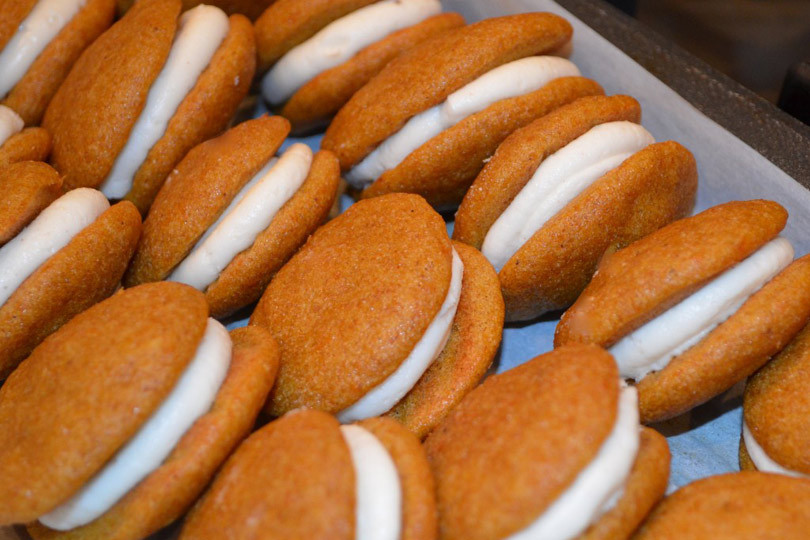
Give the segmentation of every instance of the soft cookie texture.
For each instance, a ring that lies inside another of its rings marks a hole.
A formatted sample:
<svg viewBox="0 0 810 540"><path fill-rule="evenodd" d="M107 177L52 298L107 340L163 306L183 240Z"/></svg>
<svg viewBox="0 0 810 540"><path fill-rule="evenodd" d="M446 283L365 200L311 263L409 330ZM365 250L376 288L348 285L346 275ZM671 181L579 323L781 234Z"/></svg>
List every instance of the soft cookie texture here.
<svg viewBox="0 0 810 540"><path fill-rule="evenodd" d="M0 147L0 168L21 161L43 161L47 159L51 151L52 145L52 140L48 131L43 128L34 127L32 128L27 128L7 139Z"/></svg>
<svg viewBox="0 0 810 540"><path fill-rule="evenodd" d="M208 0L204 1L198 0L182 0L183 6L183 11L202 4L214 5L221 8L229 15L236 14L242 14L253 20L257 18L274 0ZM121 15L131 8L135 0L117 0L118 11Z"/></svg>
<svg viewBox="0 0 810 540"><path fill-rule="evenodd" d="M57 172L45 163L29 161L15 164L0 169L0 192L4 195L0 200L0 247L14 237L44 209L62 193L62 181Z"/></svg>
<svg viewBox="0 0 810 540"><path fill-rule="evenodd" d="M594 278L571 308L563 315L555 334L555 346L577 342L598 344L606 348L679 302L713 278L744 259L777 235L785 224L788 215L781 206L771 201L748 201L723 204L686 219L679 220L603 259ZM755 293L734 313L697 343L671 360L667 366L636 381L642 422L651 422L673 417L706 401L751 374L782 349L807 322L810 311L810 258L804 257L795 261Z"/></svg>
<svg viewBox="0 0 810 540"><path fill-rule="evenodd" d="M651 539L662 540L688 538L698 540L711 540L721 538L760 538L794 540L805 539L810 528L810 480L806 480L756 472L742 472L715 476L693 482L666 498L654 511L634 538L641 540Z"/></svg>
<svg viewBox="0 0 810 540"><path fill-rule="evenodd" d="M118 22L94 42L76 64L48 108L43 124L54 137L52 163L65 177L65 187L100 186L112 168L144 106L150 87L160 72L168 56L176 30L181 7L179 0L141 0ZM169 122L166 131L150 150L134 176L132 187L126 197L145 213L165 179L180 160L194 146L222 131L247 93L255 68L255 44L250 23L244 16L230 16L229 32L191 90L185 97ZM141 28L151 28L150 32L144 33Z"/></svg>
<svg viewBox="0 0 810 540"><path fill-rule="evenodd" d="M0 102L16 111L23 119L26 125L31 126L39 124L49 103L84 50L103 32L111 25L115 10L115 0L87 0L79 11L44 49L36 59L22 78ZM0 11L3 15L0 25L0 52L6 46L35 5L37 0L1 0Z"/></svg>

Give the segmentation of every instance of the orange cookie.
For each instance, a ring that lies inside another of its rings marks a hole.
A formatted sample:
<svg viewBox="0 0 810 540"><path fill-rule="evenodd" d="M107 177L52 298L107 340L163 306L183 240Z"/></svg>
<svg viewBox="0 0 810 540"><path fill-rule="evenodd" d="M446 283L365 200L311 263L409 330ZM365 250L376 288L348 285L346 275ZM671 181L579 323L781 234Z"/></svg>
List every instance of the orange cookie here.
<svg viewBox="0 0 810 540"><path fill-rule="evenodd" d="M753 373L786 345L810 319L810 256L793 261L793 249L787 240L776 236L786 223L787 213L778 203L760 200L725 203L671 224L606 257L600 263L597 273L573 306L563 315L555 335L555 346L578 342L607 346L616 359L623 378L635 380L643 423L668 419L697 406Z"/></svg>
<svg viewBox="0 0 810 540"><path fill-rule="evenodd" d="M250 21L241 15L226 16L218 7L199 6L180 15L181 0L141 0L120 20L91 45L72 70L49 106L43 124L54 137L52 164L65 176L65 185L70 189L81 186L99 187L110 199L127 198L145 213L167 176L192 147L222 131L247 93L255 68L255 45Z"/></svg>
<svg viewBox="0 0 810 540"><path fill-rule="evenodd" d="M42 128L24 128L24 121L14 110L4 105L0 105L0 167L21 161L44 161L50 153L51 147L51 138L48 132Z"/></svg>
<svg viewBox="0 0 810 540"><path fill-rule="evenodd" d="M262 94L271 105L284 105L279 112L290 120L295 131L300 132L324 126L351 97L389 62L404 51L432 37L464 24L463 17L454 13L441 14L440 0L407 0L372 2L368 0L279 0L264 12L255 25L261 73L267 71L262 83Z"/></svg>
<svg viewBox="0 0 810 540"><path fill-rule="evenodd" d="M806 539L810 526L810 480L790 478L784 476L753 472L743 472L714 476L697 481L682 488L660 503L634 538L640 540L671 540L688 538L696 540L735 539L762 539L797 540Z"/></svg>
<svg viewBox="0 0 810 540"><path fill-rule="evenodd" d="M503 308L495 274L476 250L453 244L447 236L444 221L417 195L394 194L358 203L317 231L294 257L277 273L254 310L250 323L264 326L279 340L284 361L266 410L275 417L300 406L336 413L345 422L379 415L388 412L422 437L482 378L496 353L502 332Z"/></svg>
<svg viewBox="0 0 810 540"><path fill-rule="evenodd" d="M254 21L275 0L182 0L183 10L191 8L201 4L207 4L216 6L222 8L228 15L237 14L242 14ZM135 0L117 0L118 10L119 14L123 14L131 7Z"/></svg>
<svg viewBox="0 0 810 540"><path fill-rule="evenodd" d="M39 124L49 103L81 54L112 22L115 9L115 0L0 0L0 104L5 105L16 111L28 126Z"/></svg>
<svg viewBox="0 0 810 540"><path fill-rule="evenodd" d="M141 229L140 215L130 203L124 202L111 206L100 192L86 188L62 195L62 182L55 170L46 164L38 162L22 162L0 169L0 192L5 193L0 205L0 327L0 381L4 378L44 339L78 313L109 296L116 290L137 244Z"/></svg>
<svg viewBox="0 0 810 540"><path fill-rule="evenodd" d="M639 430L635 389L621 385L611 356L598 347L577 345L550 352L504 373L490 377L461 401L426 439L425 446L437 486L440 537L448 539L498 539L517 535L521 538L627 538L666 490L669 468L669 452L665 439L651 429Z"/></svg>
<svg viewBox="0 0 810 540"><path fill-rule="evenodd" d="M436 207L456 206L482 166L509 133L559 106L583 96L603 93L598 84L582 78L576 66L563 58L541 55L555 52L569 41L572 29L565 20L549 13L530 13L486 20L447 32L415 47L393 61L365 87L356 93L335 118L322 141L322 147L333 151L338 157L347 180L366 197L397 191L419 193Z"/></svg>
<svg viewBox="0 0 810 540"><path fill-rule="evenodd" d="M637 101L627 96L597 96L583 98L563 106L510 135L483 169L464 199L456 215L453 237L481 250L498 272L506 307L507 320L527 320L571 305L590 280L602 255L624 246L689 213L694 201L697 185L696 163L691 153L676 142L655 143L651 135L640 125L641 111Z"/></svg>
<svg viewBox="0 0 810 540"><path fill-rule="evenodd" d="M360 537L412 540L431 540L436 538L436 512L432 478L424 452L417 438L395 421L385 418L371 418L357 424L341 426L333 417L315 410L296 410L267 425L249 437L226 463L205 496L188 516L180 539L235 538L274 539L329 538L349 540Z"/></svg>
<svg viewBox="0 0 810 540"><path fill-rule="evenodd" d="M810 476L810 396L807 391L810 386L810 327L805 327L784 350L749 379L746 386L743 405L743 431L741 441L741 468L806 477Z"/></svg>
<svg viewBox="0 0 810 540"><path fill-rule="evenodd" d="M177 519L203 490L221 463L250 429L272 383L278 363L278 350L270 336L258 328L235 330L231 335L208 315L204 296L186 285L161 283L146 285L121 292L78 315L35 349L0 389L0 422L4 435L0 448L0 469L4 479L0 491L0 524L31 523L28 528L34 538L141 539Z"/></svg>
<svg viewBox="0 0 810 540"><path fill-rule="evenodd" d="M213 317L226 316L258 299L275 273L325 219L336 198L339 179L337 160L327 151L314 153L304 144L294 144L278 159L273 157L289 131L289 124L284 118L267 116L240 124L217 138L193 148L177 166L156 198L144 223L144 231L136 254L124 280L126 286L165 279L187 283L205 292Z"/></svg>

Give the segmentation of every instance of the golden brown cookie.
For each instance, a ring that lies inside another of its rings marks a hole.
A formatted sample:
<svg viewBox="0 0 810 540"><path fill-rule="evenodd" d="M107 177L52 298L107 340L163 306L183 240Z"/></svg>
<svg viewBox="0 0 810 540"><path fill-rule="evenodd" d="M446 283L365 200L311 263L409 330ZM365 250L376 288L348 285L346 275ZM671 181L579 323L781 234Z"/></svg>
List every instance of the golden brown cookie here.
<svg viewBox="0 0 810 540"><path fill-rule="evenodd" d="M807 390L810 379L810 327L805 327L784 350L749 379L746 386L743 405L744 422L755 442L773 462L782 468L806 475L810 474L810 441L810 429L807 424L810 401ZM741 464L745 462L752 468L757 468L750 458L745 442L741 439Z"/></svg>
<svg viewBox="0 0 810 540"><path fill-rule="evenodd" d="M182 539L225 537L266 539L320 538L355 539L356 521L356 475L349 447L336 419L322 412L311 410L296 410L263 427L246 440L226 463L209 490L187 519L181 534ZM410 540L435 539L436 527L435 504L430 473L422 447L413 435L391 420L375 418L363 422L361 426L376 437L393 461L398 473L403 504L401 538Z"/></svg>
<svg viewBox="0 0 810 540"><path fill-rule="evenodd" d="M617 423L620 395L616 366L607 352L593 346L574 346L563 348L541 356L499 375L492 376L465 397L426 439L425 446L437 484L441 538L496 539L517 533L536 521L595 458ZM669 457L665 441L659 436L648 433L643 438L633 468L629 470L623 496L604 518L605 522L589 529L598 538L600 528L616 531L632 530L663 492L667 478Z"/></svg>
<svg viewBox="0 0 810 540"><path fill-rule="evenodd" d="M689 538L696 540L710 540L722 538L746 538L794 540L805 539L810 528L810 480L792 478L756 472L742 472L715 476L696 481L682 488L660 503L634 537L639 540L649 539L662 540Z"/></svg>
<svg viewBox="0 0 810 540"><path fill-rule="evenodd" d="M355 204L342 215L320 228L294 257L275 275L251 317L251 323L265 326L279 341L284 359L277 384L268 403L267 411L274 416L304 405L334 413L345 410L388 379L409 356L444 303L451 285L453 250L442 219L417 195L393 194ZM414 393L424 395L418 401L391 412L417 433L424 434L486 371L499 344L502 309L489 267L474 254L467 252L459 258L467 260L461 281L461 294L445 356L438 359L431 373L424 373ZM481 331L479 336L463 335L467 332Z"/></svg>
<svg viewBox="0 0 810 540"><path fill-rule="evenodd" d="M686 215L692 207L697 187L697 168L691 153L676 142L650 144L630 157L586 188L539 228L499 269L499 277L506 306L507 320L526 320L570 305L589 282L602 255L624 246L674 220ZM583 98L555 110L508 137L482 171L465 197L456 216L454 238L472 245L480 249L491 227L526 185L544 160L597 125L621 121L639 122L641 113L638 103L628 96L597 96Z"/></svg>
<svg viewBox="0 0 810 540"><path fill-rule="evenodd" d="M4 194L0 200L0 247L19 233L22 228L29 224L38 214L62 193L62 180L53 168L42 162L25 161L0 168L0 193Z"/></svg>
<svg viewBox="0 0 810 540"><path fill-rule="evenodd" d="M43 161L47 159L51 151L52 145L50 134L43 128L27 128L7 139L0 147L0 167L21 161Z"/></svg>
<svg viewBox="0 0 810 540"><path fill-rule="evenodd" d="M201 4L214 5L222 9L229 15L240 13L253 20L260 16L263 11L276 0L208 0L204 2L200 0L182 0L184 11ZM117 0L118 9L118 13L122 15L131 7L135 0Z"/></svg>
<svg viewBox="0 0 810 540"><path fill-rule="evenodd" d="M142 0L92 45L77 63L48 108L44 123L54 137L53 164L64 175L67 188L83 186L97 187L102 185L144 107L149 89L164 65L174 37L181 6L179 0ZM255 68L255 46L251 25L244 16L230 16L229 32L191 90L179 105L162 136L150 150L134 176L132 186L126 197L145 213L163 182L176 164L192 147L222 131L246 94ZM145 34L140 30L147 26L153 30Z"/></svg>
<svg viewBox="0 0 810 540"><path fill-rule="evenodd" d="M135 256L124 280L126 286L165 279L189 254L206 231L210 229L248 182L263 168L278 149L289 131L289 124L283 117L264 117L240 124L219 137L195 147L177 166L156 199L144 224L144 233ZM281 208L265 230L259 234L252 246L237 255L204 290L214 317L222 317L258 299L273 275L325 218L336 197L339 173L335 158L323 150L315 156L306 180L293 197Z"/></svg>
<svg viewBox="0 0 810 540"><path fill-rule="evenodd" d="M44 49L23 76L6 96L0 96L0 103L14 109L22 118L27 126L38 125L49 103L81 54L93 41L111 25L115 10L115 0L87 0L80 9ZM3 22L0 26L0 51L2 51L37 2L32 0L0 0L0 11L3 15Z"/></svg>
<svg viewBox="0 0 810 540"><path fill-rule="evenodd" d="M0 308L0 380L4 379L41 342L77 314L111 295L118 288L122 276L136 247L141 229L140 215L131 203L123 202L112 206L70 240L70 242L43 263L17 288Z"/></svg>
<svg viewBox="0 0 810 540"><path fill-rule="evenodd" d="M563 316L555 334L555 345L577 342L594 343L608 347L687 297L710 280L749 256L774 237L785 224L786 214L782 207L770 201L729 202L674 223L603 259L596 275L577 301ZM663 367L659 367L637 381L642 422L651 422L670 418L704 402L751 374L785 346L810 318L810 258L804 257L793 262L744 302L742 306L684 351L678 353Z"/></svg>

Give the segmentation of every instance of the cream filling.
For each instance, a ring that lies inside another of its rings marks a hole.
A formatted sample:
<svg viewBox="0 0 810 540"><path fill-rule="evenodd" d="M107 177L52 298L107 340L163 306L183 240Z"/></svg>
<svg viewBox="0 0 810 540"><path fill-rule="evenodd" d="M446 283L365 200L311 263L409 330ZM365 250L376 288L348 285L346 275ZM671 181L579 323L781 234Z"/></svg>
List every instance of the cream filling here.
<svg viewBox="0 0 810 540"><path fill-rule="evenodd" d="M224 268L241 252L253 245L258 235L267 228L281 207L290 199L306 180L313 158L312 150L304 144L295 143L278 159L271 159L240 191L218 219L205 233L190 253L175 269L167 279L188 284L202 291L215 281Z"/></svg>
<svg viewBox="0 0 810 540"><path fill-rule="evenodd" d="M272 104L276 105L284 102L306 83L321 73L347 61L364 48L399 30L416 24L442 11L439 0L384 0L359 9L329 24L309 39L290 50L275 64L262 81L262 92L265 99Z"/></svg>
<svg viewBox="0 0 810 540"><path fill-rule="evenodd" d="M621 496L637 455L639 446L639 419L636 388L623 386L619 398L617 418L613 429L600 448L596 456L579 474L569 488L548 507L542 515L526 528L508 537L511 540L563 540L577 537L609 510L615 506Z"/></svg>
<svg viewBox="0 0 810 540"><path fill-rule="evenodd" d="M345 425L340 427L342 435L349 449L355 472L355 489L356 540L399 540L402 526L402 492L397 468L387 450L372 433L358 425Z"/></svg>
<svg viewBox="0 0 810 540"><path fill-rule="evenodd" d="M772 459L756 441L743 417L743 426L742 430L743 438L747 453L758 470L764 472L775 473L800 478L810 478L810 475L789 469L782 466Z"/></svg>
<svg viewBox="0 0 810 540"><path fill-rule="evenodd" d="M31 66L46 47L85 5L86 0L39 0L19 26L17 31L9 41L0 53L0 98L4 98L24 76Z"/></svg>
<svg viewBox="0 0 810 540"><path fill-rule="evenodd" d="M794 251L789 241L780 237L769 242L747 258L723 273L682 301L618 341L609 350L616 360L622 377L640 380L650 372L661 370L674 358L700 341L711 331L737 311L747 299L775 276L793 260Z"/></svg>
<svg viewBox="0 0 810 540"><path fill-rule="evenodd" d="M485 238L481 251L499 272L513 255L548 221L577 196L609 171L617 167L630 156L655 141L645 128L632 122L619 121L597 125L544 160L531 178L505 210L492 225Z"/></svg>
<svg viewBox="0 0 810 540"><path fill-rule="evenodd" d="M144 478L160 466L186 432L200 416L209 411L230 367L232 345L227 329L209 317L205 333L193 358L166 399L126 445L122 447L100 471L72 497L55 509L39 518L39 522L52 529L63 531L87 524L101 516Z"/></svg>
<svg viewBox="0 0 810 540"><path fill-rule="evenodd" d="M196 84L198 78L206 68L229 31L229 20L223 11L214 6L200 5L185 12L180 18L177 32L166 62L149 90L145 106L134 126L124 147L116 159L112 169L100 188L105 195L112 199L122 198L130 191L133 179L151 149L164 134L170 121L183 100Z"/></svg>
<svg viewBox="0 0 810 540"><path fill-rule="evenodd" d="M4 105L0 105L0 147L11 137L21 131L24 127L24 123L20 116L12 109Z"/></svg>
<svg viewBox="0 0 810 540"><path fill-rule="evenodd" d="M554 79L581 75L576 66L566 59L553 56L523 58L494 68L448 96L444 102L412 117L399 131L388 138L345 175L346 180L359 189L366 187L386 171L394 168L411 153L435 136L469 116L485 109L497 101L522 95L538 90Z"/></svg>
<svg viewBox="0 0 810 540"><path fill-rule="evenodd" d="M438 312L419 341L406 359L390 376L355 403L339 413L337 417L343 424L379 415L389 410L409 392L435 359L439 356L447 343L458 306L462 286L463 262L453 249L452 269L451 280L446 297Z"/></svg>
<svg viewBox="0 0 810 540"><path fill-rule="evenodd" d="M4 304L17 288L48 259L64 247L86 227L94 222L99 215L109 208L109 201L99 192L89 188L79 188L66 193L42 211L32 222L10 241L0 248L0 307Z"/></svg>

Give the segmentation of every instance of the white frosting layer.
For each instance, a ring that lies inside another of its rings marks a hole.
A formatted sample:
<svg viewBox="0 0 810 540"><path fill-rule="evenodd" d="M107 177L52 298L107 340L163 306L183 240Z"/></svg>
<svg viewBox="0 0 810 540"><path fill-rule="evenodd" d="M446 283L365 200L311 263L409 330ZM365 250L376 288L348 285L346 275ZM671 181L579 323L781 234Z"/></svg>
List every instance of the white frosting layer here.
<svg viewBox="0 0 810 540"><path fill-rule="evenodd" d="M64 194L45 209L22 231L0 249L0 307L4 304L17 288L47 260L65 246L109 207L109 202L100 192L89 188L80 188Z"/></svg>
<svg viewBox="0 0 810 540"><path fill-rule="evenodd" d="M580 72L575 65L566 59L552 56L523 58L494 68L448 96L444 102L412 117L399 131L388 138L345 175L346 180L358 188L364 188L386 171L394 168L412 152L435 136L469 116L485 109L497 101L522 95L538 90L554 79L569 76L579 76Z"/></svg>
<svg viewBox="0 0 810 540"><path fill-rule="evenodd" d="M190 253L175 269L167 279L188 284L202 291L215 281L221 272L239 253L253 245L257 236L269 226L273 218L283 205L291 198L304 182L309 172L313 158L312 150L304 144L295 143L278 159L272 158L240 191L218 219L205 233Z"/></svg>
<svg viewBox="0 0 810 540"><path fill-rule="evenodd" d="M194 356L173 389L164 401L127 444L121 448L101 470L70 499L38 520L51 529L64 531L89 523L103 514L150 473L160 466L186 432L200 416L209 411L230 367L232 344L227 330L218 322L209 318L205 333Z"/></svg>
<svg viewBox="0 0 810 540"><path fill-rule="evenodd" d="M616 360L622 377L640 380L650 372L661 370L674 358L703 339L707 334L737 311L747 299L789 264L793 259L794 251L788 240L780 237L769 242L747 258L723 273L682 301L618 341L609 350Z"/></svg>
<svg viewBox="0 0 810 540"><path fill-rule="evenodd" d="M482 246L482 252L499 272L513 255L549 220L577 196L609 171L617 167L634 153L655 142L651 134L640 125L625 121L617 121L598 125L546 158L537 169L532 177L490 228Z"/></svg>
<svg viewBox="0 0 810 540"><path fill-rule="evenodd" d="M379 415L389 410L405 396L444 349L449 336L458 306L462 286L463 262L453 249L452 273L447 295L441 307L422 337L406 359L390 376L355 403L342 411L336 416L343 424Z"/></svg>
<svg viewBox="0 0 810 540"><path fill-rule="evenodd" d="M37 58L47 46L82 8L87 0L39 0L20 25L17 31L0 53L0 98L4 98L23 77Z"/></svg>
<svg viewBox="0 0 810 540"><path fill-rule="evenodd" d="M577 537L614 506L620 498L638 452L639 444L639 419L636 388L624 387L620 392L616 424L594 458L560 497L552 503L540 517L526 528L508 537L511 540L564 540Z"/></svg>
<svg viewBox="0 0 810 540"><path fill-rule="evenodd" d="M20 132L24 128L24 123L20 116L15 111L8 107L0 104L0 147L12 136Z"/></svg>
<svg viewBox="0 0 810 540"><path fill-rule="evenodd" d="M309 39L290 50L271 68L262 81L262 92L265 99L275 105L284 102L306 83L321 73L347 61L364 48L399 30L416 24L442 11L439 0L383 0L356 10L329 24Z"/></svg>
<svg viewBox="0 0 810 540"><path fill-rule="evenodd" d="M756 441L743 418L742 434L746 450L753 463L759 471L780 474L800 478L810 478L810 475L805 474L800 472L785 468L772 459Z"/></svg>
<svg viewBox="0 0 810 540"><path fill-rule="evenodd" d="M356 525L355 540L399 540L402 526L402 492L397 469L387 450L372 433L358 425L343 425L340 429L349 448L355 472L356 499L355 503Z"/></svg>
<svg viewBox="0 0 810 540"><path fill-rule="evenodd" d="M228 18L222 10L214 6L200 5L185 12L180 18L177 32L166 62L149 90L145 106L134 126L126 144L118 156L110 172L101 187L101 191L111 199L123 198L130 190L134 176L146 158L150 150L164 134L171 119L184 99L194 86L228 33L229 27Z"/></svg>

